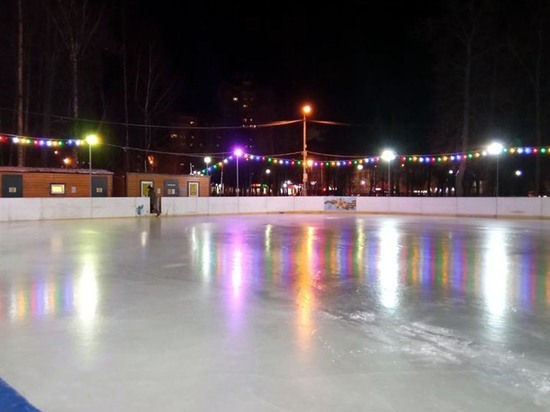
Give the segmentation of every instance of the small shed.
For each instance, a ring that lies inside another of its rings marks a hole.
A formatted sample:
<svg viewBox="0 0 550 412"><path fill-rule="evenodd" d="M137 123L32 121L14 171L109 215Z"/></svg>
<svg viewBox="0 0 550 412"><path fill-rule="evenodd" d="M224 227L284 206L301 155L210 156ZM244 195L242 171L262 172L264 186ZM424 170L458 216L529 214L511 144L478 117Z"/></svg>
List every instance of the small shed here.
<svg viewBox="0 0 550 412"><path fill-rule="evenodd" d="M23 167L0 166L0 189L1 197L6 198L67 197L112 197L113 179L113 172L105 170L91 169L73 169L51 168Z"/></svg>
<svg viewBox="0 0 550 412"><path fill-rule="evenodd" d="M123 179L116 178L116 185L115 196L121 196L136 197L147 196L147 188L149 185L153 186L156 192L158 197L205 197L210 195L210 176L196 175L140 173L128 172Z"/></svg>

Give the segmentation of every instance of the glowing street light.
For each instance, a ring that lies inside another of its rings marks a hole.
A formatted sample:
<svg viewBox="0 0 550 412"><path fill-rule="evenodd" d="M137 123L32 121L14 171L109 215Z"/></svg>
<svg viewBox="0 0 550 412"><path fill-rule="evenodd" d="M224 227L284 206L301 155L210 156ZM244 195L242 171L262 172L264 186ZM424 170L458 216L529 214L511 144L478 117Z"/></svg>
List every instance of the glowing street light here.
<svg viewBox="0 0 550 412"><path fill-rule="evenodd" d="M204 161L206 165L206 173L207 177L209 173L209 164L210 164L212 159L210 158L212 157L206 156L204 159Z"/></svg>
<svg viewBox="0 0 550 412"><path fill-rule="evenodd" d="M238 148L234 151L234 155L236 156L236 195L238 198L240 189L239 186L239 157L242 156L243 152L242 149Z"/></svg>
<svg viewBox="0 0 550 412"><path fill-rule="evenodd" d="M496 156L496 197L500 196L499 195L499 158L504 148L502 144L498 142L493 142L488 146L487 150L488 154Z"/></svg>
<svg viewBox="0 0 550 412"><path fill-rule="evenodd" d="M392 189L391 188L391 161L393 161L396 157L396 156L393 150L384 150L381 156L382 159L388 163L388 196L391 196Z"/></svg>
<svg viewBox="0 0 550 412"><path fill-rule="evenodd" d="M88 135L85 139L88 145L89 149L89 173L90 193L90 197L93 197L92 178L92 146L98 143L99 141L97 135L93 134L92 135Z"/></svg>
<svg viewBox="0 0 550 412"><path fill-rule="evenodd" d="M310 105L306 105L302 107L303 119L303 153L302 151L303 157L303 166L302 195L305 196L307 195L307 184L308 180L307 169L307 151L306 128L306 116L310 114L312 109Z"/></svg>

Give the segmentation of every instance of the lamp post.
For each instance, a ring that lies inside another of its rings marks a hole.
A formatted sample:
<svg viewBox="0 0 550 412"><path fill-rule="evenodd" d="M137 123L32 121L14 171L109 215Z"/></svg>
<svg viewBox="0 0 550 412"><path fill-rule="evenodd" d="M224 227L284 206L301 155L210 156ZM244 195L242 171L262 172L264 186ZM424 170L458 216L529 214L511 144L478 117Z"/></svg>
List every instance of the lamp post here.
<svg viewBox="0 0 550 412"><path fill-rule="evenodd" d="M302 191L302 195L305 196L307 195L307 184L308 180L307 169L307 151L306 128L306 117L311 111L311 106L307 105L302 107L303 119L303 162L302 160L303 166L303 170Z"/></svg>
<svg viewBox="0 0 550 412"><path fill-rule="evenodd" d="M243 153L242 149L239 148L234 151L234 155L236 156L236 195L238 198L240 189L239 186L239 158L242 154Z"/></svg>
<svg viewBox="0 0 550 412"><path fill-rule="evenodd" d="M209 173L209 165L211 162L211 157L207 156L204 159L204 161L206 165L206 174L208 177Z"/></svg>
<svg viewBox="0 0 550 412"><path fill-rule="evenodd" d="M495 155L496 157L496 197L499 197L499 157L503 150L503 146L501 143L497 142L493 142L488 146L487 151L490 155Z"/></svg>
<svg viewBox="0 0 550 412"><path fill-rule="evenodd" d="M362 169L363 171L363 166L364 165L360 164L356 166L358 171L357 176L359 179L360 185L357 190L358 194L360 194L363 192L363 188L362 186L364 185L363 174ZM355 186L354 182L352 182L352 189L353 191L353 186Z"/></svg>
<svg viewBox="0 0 550 412"><path fill-rule="evenodd" d="M381 156L381 158L387 162L388 164L388 196L391 196L391 161L395 159L396 156L393 150L384 150Z"/></svg>
<svg viewBox="0 0 550 412"><path fill-rule="evenodd" d="M93 135L88 135L85 139L88 145L89 149L89 175L90 193L90 197L93 197L92 176L92 146L98 143L99 140L97 136L92 134Z"/></svg>
<svg viewBox="0 0 550 412"><path fill-rule="evenodd" d="M271 189L269 176L270 176L271 171L269 168L265 170L266 175L266 179L268 188L268 195L271 195Z"/></svg>

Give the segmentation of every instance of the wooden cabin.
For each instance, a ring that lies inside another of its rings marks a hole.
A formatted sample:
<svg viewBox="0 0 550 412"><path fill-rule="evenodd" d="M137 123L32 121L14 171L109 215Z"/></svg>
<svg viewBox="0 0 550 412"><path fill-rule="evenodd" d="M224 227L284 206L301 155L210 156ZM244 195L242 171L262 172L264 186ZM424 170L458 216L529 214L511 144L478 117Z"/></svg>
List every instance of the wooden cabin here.
<svg viewBox="0 0 550 412"><path fill-rule="evenodd" d="M0 192L2 198L61 197L112 197L113 183L113 172L105 170L91 169L72 169L0 166Z"/></svg>
<svg viewBox="0 0 550 412"><path fill-rule="evenodd" d="M147 196L147 186L152 185L155 189L158 197L204 197L210 195L210 176L192 175L178 175L143 173L128 173L122 176L116 176L111 171L95 169L73 169L22 167L9 167L0 167L0 189L1 197L8 198L51 197L110 197L136 197Z"/></svg>
<svg viewBox="0 0 550 412"><path fill-rule="evenodd" d="M158 197L205 197L210 195L210 176L194 175L141 173L131 172L121 176L116 176L114 186L114 196L125 197L136 197L147 196L147 187L150 185L154 187Z"/></svg>

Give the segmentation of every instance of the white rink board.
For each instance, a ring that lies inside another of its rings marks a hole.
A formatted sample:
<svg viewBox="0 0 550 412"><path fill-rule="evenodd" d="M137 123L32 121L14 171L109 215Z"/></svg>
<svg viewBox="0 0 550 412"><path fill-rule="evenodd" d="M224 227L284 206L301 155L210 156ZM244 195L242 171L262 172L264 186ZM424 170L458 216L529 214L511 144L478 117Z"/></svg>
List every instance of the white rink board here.
<svg viewBox="0 0 550 412"><path fill-rule="evenodd" d="M453 216L505 217L512 218L550 218L550 198L526 197L522 198L502 197L467 197L463 198L449 197L442 198L404 197L357 197L356 213L412 214ZM4 198L0 198L0 221L11 221L124 217L142 217L149 216L149 199L144 197L134 198ZM205 215L251 213L324 213L324 201L332 197L313 196L295 197L259 197L162 197L161 202L162 215L167 216L199 214ZM347 210L335 213L351 213Z"/></svg>

